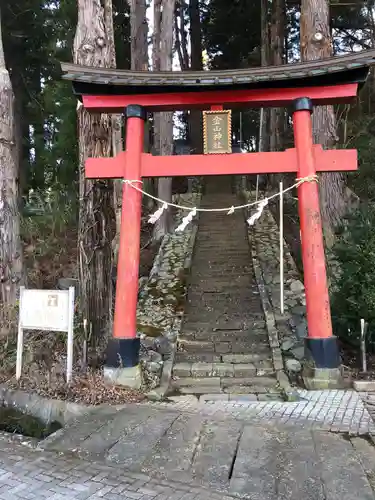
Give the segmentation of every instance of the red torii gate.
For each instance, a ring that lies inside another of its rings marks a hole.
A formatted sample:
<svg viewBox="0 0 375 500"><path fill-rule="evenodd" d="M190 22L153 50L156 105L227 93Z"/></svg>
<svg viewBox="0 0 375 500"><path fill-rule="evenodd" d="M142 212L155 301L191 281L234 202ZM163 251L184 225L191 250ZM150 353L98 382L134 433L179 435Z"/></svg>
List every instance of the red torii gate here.
<svg viewBox="0 0 375 500"><path fill-rule="evenodd" d="M89 158L86 163L86 178L120 178L139 183L143 177L158 177L236 174L296 173L298 178L314 178L317 172L357 170L357 152L353 150L323 150L321 146L313 144L311 115L314 105L321 105L350 102L356 97L359 85L365 82L370 65L374 63L375 51L367 51L359 54L282 67L216 72L151 73L97 69L63 64L64 78L73 81L74 90L87 110L93 112L126 113L126 150L113 158ZM144 152L144 124L147 112L189 109L221 109L238 106L269 107L293 105L293 120L295 148L282 152L185 156L154 156ZM298 192L308 327L307 347L311 352L317 368L338 368L340 363L336 339L332 329L317 181L303 182L298 188ZM140 247L141 193L124 181L113 340L108 351L107 366L113 368L137 366L139 360L139 340L137 336L136 317Z"/></svg>

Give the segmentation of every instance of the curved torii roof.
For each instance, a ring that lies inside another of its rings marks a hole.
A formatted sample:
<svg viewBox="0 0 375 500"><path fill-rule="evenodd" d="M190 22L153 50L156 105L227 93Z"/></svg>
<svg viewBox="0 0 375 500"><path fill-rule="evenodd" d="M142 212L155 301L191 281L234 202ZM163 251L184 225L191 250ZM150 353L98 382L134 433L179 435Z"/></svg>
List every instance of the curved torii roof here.
<svg viewBox="0 0 375 500"><path fill-rule="evenodd" d="M88 95L118 95L178 93L235 89L237 90L274 89L338 85L354 83L363 84L366 80L370 66L375 64L375 50L366 50L361 52L319 60L271 67L258 67L242 69L205 71L162 72L122 70L81 66L68 63L61 63L63 74L63 79L72 81L74 91L77 96Z"/></svg>

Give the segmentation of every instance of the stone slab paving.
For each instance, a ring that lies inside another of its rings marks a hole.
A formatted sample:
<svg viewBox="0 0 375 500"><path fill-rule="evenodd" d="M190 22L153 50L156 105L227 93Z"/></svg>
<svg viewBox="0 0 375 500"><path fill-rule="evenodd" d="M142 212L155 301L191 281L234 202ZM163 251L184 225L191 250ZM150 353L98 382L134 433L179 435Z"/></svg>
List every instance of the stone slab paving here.
<svg viewBox="0 0 375 500"><path fill-rule="evenodd" d="M301 400L296 402L288 402L266 401L262 402L252 401L246 401L246 394L242 402L237 396L237 401L210 401L198 400L192 397L176 398L173 407L178 410L196 412L218 418L232 417L236 419L247 420L254 422L277 422L281 424L289 424L306 428L310 427L335 432L345 432L355 435L375 434L375 424L364 402L365 396L355 391L347 390L312 391L298 390L297 392ZM156 405L171 408L171 403L162 402Z"/></svg>
<svg viewBox="0 0 375 500"><path fill-rule="evenodd" d="M375 500L372 482L375 453L374 448L368 441L358 438L352 440L340 435L309 429L287 428L281 425L253 425L230 420L205 419L200 415L176 414L173 420L171 412L153 410L153 417L159 416L159 432L151 430L157 421L149 421L140 405L129 416L129 409L113 413L117 425L112 424L112 430L121 423L125 435L128 430L137 428L129 422L138 414L143 434L139 432L130 442L116 436L117 460L108 460L108 454L93 453L85 458L77 454L77 448L83 448L94 439L94 446L90 449L98 452L96 435L104 430L103 421L97 424L93 434L80 441L85 434L80 426L70 429L71 441L76 443L76 449L69 452L40 451L8 439L3 435L0 439L0 500L68 500L153 500L228 500L233 497L254 500L347 500L357 498L364 500ZM138 470L131 470L131 463L125 460L132 454L137 457ZM110 440L108 452L114 447ZM92 415L89 419L92 425L95 421ZM119 453L126 459L119 459Z"/></svg>

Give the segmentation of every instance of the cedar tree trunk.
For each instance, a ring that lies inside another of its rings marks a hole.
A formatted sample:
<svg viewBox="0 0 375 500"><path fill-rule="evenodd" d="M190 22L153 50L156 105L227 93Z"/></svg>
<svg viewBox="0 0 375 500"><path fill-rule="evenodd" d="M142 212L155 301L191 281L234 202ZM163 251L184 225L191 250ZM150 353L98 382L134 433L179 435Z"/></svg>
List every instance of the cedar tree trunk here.
<svg viewBox="0 0 375 500"><path fill-rule="evenodd" d="M301 57L302 61L315 60L332 56L332 45L330 31L329 0L302 0L301 5ZM346 211L347 200L344 174L337 172L332 173L323 173L320 177L320 190L321 210L326 242L331 247L334 237L334 228L341 220ZM313 120L314 141L326 148L331 148L337 143L336 124L333 106L319 106L314 109Z"/></svg>
<svg viewBox="0 0 375 500"><path fill-rule="evenodd" d="M112 156L112 128L111 117L106 114L90 114L80 105L78 109L79 149L79 172L80 194L79 227L78 243L80 288L80 303L83 316L87 323L90 334L90 343L92 347L104 348L107 339L111 332L112 290L112 242L115 232L113 202L113 182L101 180L86 180L84 168L86 158ZM112 28L107 26L106 22L113 22L106 13L106 8L100 0L78 0L78 22L74 44L74 62L81 65L110 68L114 66L114 45L111 39Z"/></svg>
<svg viewBox="0 0 375 500"><path fill-rule="evenodd" d="M173 35L175 4L175 0L163 0L161 3L161 21L159 26L157 26L157 19L154 19L154 28L157 34L156 42L160 41L160 45L154 45L154 59L159 65L158 69L162 71L171 71L173 62ZM154 115L155 126L155 133L154 138L156 151L165 156L173 154L173 112L158 113ZM155 226L154 237L156 241L160 240L164 235L168 233L170 225L170 215L169 211L165 211L162 216L157 222ZM164 201L169 202L172 200L172 178L160 178L158 181L158 197Z"/></svg>
<svg viewBox="0 0 375 500"><path fill-rule="evenodd" d="M0 331L7 334L12 326L11 321L15 318L14 311L17 301L19 287L22 277L22 251L20 233L20 217L18 201L18 169L15 139L14 108L14 96L9 74L6 68L3 47L0 14Z"/></svg>

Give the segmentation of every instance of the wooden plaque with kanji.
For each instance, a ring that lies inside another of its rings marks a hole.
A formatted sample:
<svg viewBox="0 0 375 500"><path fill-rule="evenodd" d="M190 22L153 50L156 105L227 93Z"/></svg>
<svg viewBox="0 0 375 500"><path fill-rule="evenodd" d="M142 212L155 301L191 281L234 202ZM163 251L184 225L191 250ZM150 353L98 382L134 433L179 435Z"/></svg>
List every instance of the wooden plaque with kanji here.
<svg viewBox="0 0 375 500"><path fill-rule="evenodd" d="M204 154L219 154L232 153L232 144L231 121L231 110L222 110L218 111L204 111L203 114L204 149Z"/></svg>

